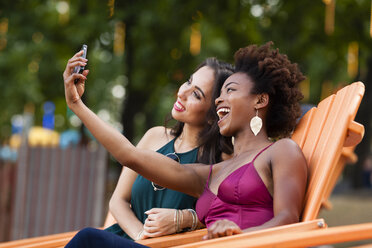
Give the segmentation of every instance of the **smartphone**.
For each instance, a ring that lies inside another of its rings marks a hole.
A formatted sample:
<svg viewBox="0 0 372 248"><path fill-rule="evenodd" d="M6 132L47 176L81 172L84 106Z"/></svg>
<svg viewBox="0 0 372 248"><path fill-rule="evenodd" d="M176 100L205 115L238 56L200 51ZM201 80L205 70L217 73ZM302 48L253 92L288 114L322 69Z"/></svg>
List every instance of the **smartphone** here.
<svg viewBox="0 0 372 248"><path fill-rule="evenodd" d="M84 71L85 67L86 66L78 66L74 67L73 73L80 73L80 74ZM80 57L86 58L87 54L87 50L88 46L84 44L83 45L81 49L82 51L83 49L83 55ZM75 83L77 83L79 79L75 79Z"/></svg>

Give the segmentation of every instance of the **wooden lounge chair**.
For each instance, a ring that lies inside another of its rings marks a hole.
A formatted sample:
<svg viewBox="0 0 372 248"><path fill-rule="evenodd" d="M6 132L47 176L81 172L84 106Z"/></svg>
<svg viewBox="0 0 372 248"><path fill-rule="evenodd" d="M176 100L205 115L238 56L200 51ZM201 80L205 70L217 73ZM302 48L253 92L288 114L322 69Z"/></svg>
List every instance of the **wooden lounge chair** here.
<svg viewBox="0 0 372 248"><path fill-rule="evenodd" d="M325 191L322 203L322 208L329 210L331 210L333 206L332 207L332 203L328 200L346 164L354 164L357 162L358 158L356 154L354 153L355 147L356 146L351 146L349 147L343 147L341 155L337 165L336 164L335 170L331 178L330 179L328 186L325 190Z"/></svg>
<svg viewBox="0 0 372 248"><path fill-rule="evenodd" d="M292 137L302 149L307 160L310 172L309 183L305 199L304 210L302 217L302 223L307 223L317 217L321 207L323 199L328 196L330 190L340 173L336 167L341 164L339 163L344 146L355 147L361 140L364 134L364 127L360 124L355 122L354 119L364 93L364 86L361 82L357 82L343 88L333 95L320 102L316 108L312 108L301 120L296 129ZM214 245L208 247L212 247L217 244L226 247L235 247L234 239L246 244L251 244L255 232L242 234L215 240L196 242L186 245L181 239L176 239L177 234L172 236L175 241L174 245L183 245L179 247L201 247L207 242ZM150 239L139 242L153 247L165 247ZM273 240L272 244L276 244L274 239L271 234L269 239L265 236L262 240ZM297 232L296 235L286 235L289 236L297 236Z"/></svg>
<svg viewBox="0 0 372 248"><path fill-rule="evenodd" d="M198 243L197 246L175 246L178 248L194 247L203 248L224 248L228 247L241 248L245 247L254 248L267 248L271 247L280 248L298 248L313 247L330 244L344 243L346 242L366 240L372 239L372 223L365 223L361 224L358 224L334 227L327 228L316 230L310 230L293 233L282 233L270 235L269 237L258 237L246 239L237 237L241 235L221 238ZM358 246L361 248L372 247L372 244Z"/></svg>
<svg viewBox="0 0 372 248"><path fill-rule="evenodd" d="M247 240L257 235L270 235L270 240L273 234L279 232L291 233L302 226L306 230L318 229L326 226L322 220L316 220L323 200L326 196L328 191L323 189L330 188L335 177L339 177L335 169L341 156L343 147L346 146L355 146L360 142L364 134L364 127L353 121L364 93L364 86L361 82L357 82L345 87L333 95L320 102L316 108L312 108L301 120L293 134L292 139L296 141L303 151L310 169L309 182L304 204L304 210L301 223L272 228L265 230L254 232L218 239L215 241L223 243L224 239L231 240L240 239ZM206 229L191 232L150 239L139 241L139 243L153 247L167 247L192 243L184 247L199 247L209 240L198 243L194 243L202 240L202 238L206 233ZM26 247L57 247L62 246L68 242L71 237L66 237L52 241L43 241L43 237L41 237L37 246L31 246L36 243L30 244ZM0 247L16 247L14 246L4 246L0 245ZM321 224L312 225L315 223L323 223ZM44 244L48 246L41 246Z"/></svg>

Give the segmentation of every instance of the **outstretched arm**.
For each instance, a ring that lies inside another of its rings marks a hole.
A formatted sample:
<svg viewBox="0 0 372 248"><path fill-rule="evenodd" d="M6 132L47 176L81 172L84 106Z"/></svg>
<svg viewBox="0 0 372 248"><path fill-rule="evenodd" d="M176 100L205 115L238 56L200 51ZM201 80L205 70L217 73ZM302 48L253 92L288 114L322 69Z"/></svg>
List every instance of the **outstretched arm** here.
<svg viewBox="0 0 372 248"><path fill-rule="evenodd" d="M68 62L65 70L63 74L64 78L65 96L68 107L76 114L88 129L95 137L113 156L118 162L130 168L152 181L160 185L198 197L202 192L204 187L204 183L208 173L208 168L205 166L187 166L181 165L173 160L153 151L145 150L136 148L118 131L103 121L84 104L81 99L85 89L85 81L88 74L88 69L81 74L73 73L73 68L78 65L85 65L86 60L80 57L82 54L82 50L71 58ZM75 85L74 81L75 79L80 79ZM151 166L155 164L160 166Z"/></svg>

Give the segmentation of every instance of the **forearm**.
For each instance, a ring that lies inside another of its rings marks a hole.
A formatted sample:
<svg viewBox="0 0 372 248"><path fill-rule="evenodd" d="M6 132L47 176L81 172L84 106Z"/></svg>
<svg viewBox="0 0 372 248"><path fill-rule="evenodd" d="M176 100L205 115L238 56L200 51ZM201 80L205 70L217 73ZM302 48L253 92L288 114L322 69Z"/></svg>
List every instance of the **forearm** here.
<svg viewBox="0 0 372 248"><path fill-rule="evenodd" d="M76 114L93 135L111 154L119 163L132 169L146 178L158 184L174 190L180 191L193 196L197 196L203 191L204 185L204 180L198 176L196 172L189 166L184 166L161 154L148 150L135 148L121 133L102 120L94 113L80 100L74 103L69 105L70 109ZM155 165L163 165L161 166L153 166Z"/></svg>
<svg viewBox="0 0 372 248"><path fill-rule="evenodd" d="M134 147L121 133L111 126L102 120L94 113L80 100L70 105L69 104L69 108L77 115L87 128L92 134L110 153L119 163L124 164L131 161L131 157L129 156L133 153L130 152ZM125 154L125 156L122 155Z"/></svg>
<svg viewBox="0 0 372 248"><path fill-rule="evenodd" d="M204 226L198 219L195 211L193 212L189 209L183 209L182 211L181 209L182 217L182 222L180 225L181 230L187 229L191 230L195 230L204 227Z"/></svg>
<svg viewBox="0 0 372 248"><path fill-rule="evenodd" d="M110 210L117 221L120 227L123 229L125 233L135 240L138 239L138 235L143 231L143 224L135 215L131 208L129 203L124 201L117 201L113 200L111 201L110 202Z"/></svg>
<svg viewBox="0 0 372 248"><path fill-rule="evenodd" d="M299 217L291 213L287 212L284 211L284 212L278 214L270 220L259 226L248 228L243 230L243 232L248 232L260 230L278 226L290 224L299 222Z"/></svg>

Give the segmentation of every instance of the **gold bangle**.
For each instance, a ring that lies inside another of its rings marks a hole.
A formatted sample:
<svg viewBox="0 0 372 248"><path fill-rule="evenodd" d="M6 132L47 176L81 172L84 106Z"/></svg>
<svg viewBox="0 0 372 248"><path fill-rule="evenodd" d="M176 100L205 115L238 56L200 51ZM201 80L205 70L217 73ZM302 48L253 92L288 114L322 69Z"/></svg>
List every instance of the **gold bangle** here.
<svg viewBox="0 0 372 248"><path fill-rule="evenodd" d="M192 217L192 221L193 219L192 225L190 229L192 231L196 229L197 225L197 219L198 221L197 216L197 215L194 209L186 209L191 213Z"/></svg>
<svg viewBox="0 0 372 248"><path fill-rule="evenodd" d="M177 216L178 212L176 208L174 214L174 219L175 233L177 233Z"/></svg>

